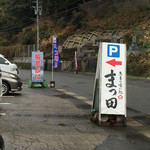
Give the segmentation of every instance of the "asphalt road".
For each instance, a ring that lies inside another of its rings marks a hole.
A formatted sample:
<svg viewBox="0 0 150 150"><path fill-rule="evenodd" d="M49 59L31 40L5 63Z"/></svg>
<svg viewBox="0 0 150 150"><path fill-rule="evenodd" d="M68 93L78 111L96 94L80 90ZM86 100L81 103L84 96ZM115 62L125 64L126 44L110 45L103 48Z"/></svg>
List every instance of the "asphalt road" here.
<svg viewBox="0 0 150 150"><path fill-rule="evenodd" d="M118 127L111 128L111 127L100 128L100 129L104 129L109 135L107 139L101 144L94 149L99 150L115 150L117 149L126 150L130 149L135 150L149 150L150 148L150 139L145 136L144 132L150 132L150 108L149 110L150 102L150 80L147 80L127 79L127 115L128 117L133 119L133 126L129 124L126 128ZM54 80L56 83L56 87L62 89L64 89L64 91L70 91L77 94L78 95L83 96L91 100L92 98L93 92L93 88L95 76L93 75L88 75L69 73L58 72L54 72ZM26 84L31 77L31 71L27 70L20 70L20 77L22 81ZM45 80L49 83L51 80L51 72L45 70L44 75ZM80 109L86 108L86 113L89 112L90 114L90 107L87 103L81 106L80 104ZM79 107L76 103L72 102L75 101L70 97L67 98L77 107ZM55 90L48 88L46 93L48 97L48 90ZM84 125L85 129L88 124ZM39 91L38 89L39 93L40 94L40 89ZM43 94L42 90L41 94Z"/></svg>
<svg viewBox="0 0 150 150"><path fill-rule="evenodd" d="M134 79L127 79L127 107L129 108L128 111L128 116L132 116L137 115L137 112L142 114L145 115L150 115L150 80ZM54 72L54 80L56 84L56 87L65 89L66 90L71 91L78 94L79 95L87 97L88 99L92 99L94 83L95 76L94 75L87 75L70 73L58 72ZM20 70L20 76L22 80L22 81L27 82L31 78L31 74L29 70ZM45 80L49 83L52 79L52 75L51 72L47 71L44 72L44 76Z"/></svg>

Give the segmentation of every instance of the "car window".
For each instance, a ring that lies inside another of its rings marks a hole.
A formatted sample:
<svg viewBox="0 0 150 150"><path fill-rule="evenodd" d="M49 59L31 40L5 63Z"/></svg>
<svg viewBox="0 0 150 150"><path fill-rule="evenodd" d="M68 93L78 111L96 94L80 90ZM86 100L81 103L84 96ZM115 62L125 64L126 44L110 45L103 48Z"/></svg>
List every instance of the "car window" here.
<svg viewBox="0 0 150 150"><path fill-rule="evenodd" d="M0 57L0 64L5 64L5 60L6 61L4 58Z"/></svg>

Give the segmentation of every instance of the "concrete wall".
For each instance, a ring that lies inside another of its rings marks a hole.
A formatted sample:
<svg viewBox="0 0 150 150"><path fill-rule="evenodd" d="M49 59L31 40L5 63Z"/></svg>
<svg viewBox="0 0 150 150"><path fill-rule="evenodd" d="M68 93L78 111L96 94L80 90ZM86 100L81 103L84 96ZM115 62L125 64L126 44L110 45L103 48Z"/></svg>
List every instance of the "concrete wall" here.
<svg viewBox="0 0 150 150"><path fill-rule="evenodd" d="M79 58L78 61L78 71L81 72L94 72L96 71L97 59L98 58L90 58L86 57L88 58ZM14 59L13 63L17 64L18 68L23 69L31 69L31 56L30 58L26 57L28 58L20 58ZM56 71L75 71L75 61L73 60L71 61L60 61L60 65L59 69L53 69ZM51 71L52 69L52 65L51 60L44 60L44 70Z"/></svg>

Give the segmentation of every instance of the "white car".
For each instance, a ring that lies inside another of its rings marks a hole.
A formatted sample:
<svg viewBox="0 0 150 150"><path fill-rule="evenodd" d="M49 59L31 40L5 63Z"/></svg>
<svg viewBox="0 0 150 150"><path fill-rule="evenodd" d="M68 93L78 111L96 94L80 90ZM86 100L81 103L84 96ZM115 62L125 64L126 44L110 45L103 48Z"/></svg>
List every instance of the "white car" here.
<svg viewBox="0 0 150 150"><path fill-rule="evenodd" d="M18 68L16 64L13 64L7 60L4 56L0 54L0 67L1 71L10 72L8 73L16 74L16 76L19 72L18 73Z"/></svg>

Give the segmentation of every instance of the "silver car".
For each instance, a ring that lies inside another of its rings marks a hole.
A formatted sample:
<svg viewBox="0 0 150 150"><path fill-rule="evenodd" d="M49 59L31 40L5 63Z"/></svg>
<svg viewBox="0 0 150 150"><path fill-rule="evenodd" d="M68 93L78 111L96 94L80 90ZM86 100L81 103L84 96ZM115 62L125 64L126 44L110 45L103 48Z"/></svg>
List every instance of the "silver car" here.
<svg viewBox="0 0 150 150"><path fill-rule="evenodd" d="M6 95L10 92L14 92L23 90L22 89L22 82L21 82L19 77L17 75L7 72L3 72L2 70L1 74L2 82L2 94L4 95Z"/></svg>

